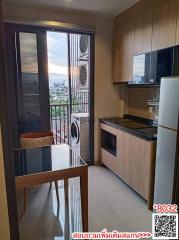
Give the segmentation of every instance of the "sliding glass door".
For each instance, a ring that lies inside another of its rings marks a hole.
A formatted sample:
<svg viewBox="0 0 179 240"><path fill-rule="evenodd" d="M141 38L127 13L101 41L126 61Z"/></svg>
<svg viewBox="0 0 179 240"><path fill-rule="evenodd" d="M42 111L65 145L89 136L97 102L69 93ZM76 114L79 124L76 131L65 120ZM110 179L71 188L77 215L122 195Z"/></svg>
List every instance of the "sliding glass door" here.
<svg viewBox="0 0 179 240"><path fill-rule="evenodd" d="M17 86L18 108L18 112L19 126L20 134L28 132L41 131L50 130L49 111L49 106L48 83L48 77L47 72L45 72L46 61L45 61L44 57L46 54L46 45L44 41L45 39L45 32L38 31L36 32L26 32L20 31L15 33L16 54L17 60Z"/></svg>
<svg viewBox="0 0 179 240"><path fill-rule="evenodd" d="M14 119L12 119L14 143L14 146L18 146L20 135L27 132L46 131L52 130L56 144L65 143L70 144L73 149L89 163L93 162L93 137L94 122L93 117L94 101L93 96L94 92L93 87L93 35L89 33L81 32L53 30L45 28L17 25L7 23L6 26L6 34L8 61L10 88L12 99L12 110L14 113Z"/></svg>
<svg viewBox="0 0 179 240"><path fill-rule="evenodd" d="M6 29L7 51L12 56L8 58L8 62L9 68L13 68L13 74L11 71L9 76L10 80L11 88L12 104L16 110L14 113L13 125L15 126L14 130L17 133L13 135L16 136L15 145L19 144L18 143L17 137L24 133L30 132L41 131L46 131L50 130L49 100L48 81L47 56L46 31L41 29L19 26L21 25L7 25Z"/></svg>

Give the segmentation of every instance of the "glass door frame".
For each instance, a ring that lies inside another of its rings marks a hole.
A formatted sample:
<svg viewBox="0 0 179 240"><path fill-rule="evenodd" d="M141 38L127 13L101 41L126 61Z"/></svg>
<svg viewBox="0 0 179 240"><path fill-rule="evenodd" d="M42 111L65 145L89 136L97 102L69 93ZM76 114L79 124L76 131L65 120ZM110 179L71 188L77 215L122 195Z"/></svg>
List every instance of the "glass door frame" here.
<svg viewBox="0 0 179 240"><path fill-rule="evenodd" d="M12 46L13 31L23 32L27 32L31 33L38 32L39 34L39 38L37 35L38 52L39 50L40 59L43 59L43 63L39 61L39 55L38 57L39 69L39 73L40 75L40 70L45 75L43 75L46 80L44 84L48 84L48 70L47 68L44 72L42 71L43 65L48 66L47 51L47 43L46 32L48 31L63 32L68 34L72 33L79 34L85 34L90 36L90 56L91 60L90 67L90 75L89 79L90 79L89 107L89 119L90 117L89 131L90 137L89 135L90 145L90 153L89 153L91 161L90 165L94 165L94 91L95 91L94 87L95 55L94 57L95 43L95 35L94 31L82 30L68 29L57 27L50 27L46 26L44 27L40 26L14 23L7 22L6 24L5 22L6 36L7 42L6 48L10 48L10 51L12 60L10 61L9 66L11 69L13 66L13 62L16 58L17 57L13 48L15 49L15 46ZM8 74L8 79L12 81L13 77L15 73L11 71ZM50 92L47 93L47 87L45 87L46 91L42 94L47 94L48 97L49 93ZM39 47L40 46L39 41L43 42L43 46ZM13 90L11 86L11 91L13 95L14 93L14 88ZM47 119L50 119L50 109L49 112L49 118ZM48 126L47 121L44 125ZM69 52L69 45L68 43L68 54ZM49 103L49 97L48 100L48 105L50 108ZM14 114L17 109L16 110L14 106ZM71 91L70 87L70 83L69 86L69 91ZM69 82L70 80L70 73L69 75ZM9 58L10 56L8 56L8 60ZM16 144L20 144L18 143L16 142ZM43 50L46 49L46 51ZM49 128L50 130L50 125Z"/></svg>
<svg viewBox="0 0 179 240"><path fill-rule="evenodd" d="M1 84L0 91L0 104L1 108L0 115L0 122L2 142L3 158L2 160L4 164L5 179L5 183L7 199L7 207L6 211L8 212L9 224L9 230L10 238L15 240L19 240L19 234L18 217L17 212L16 195L15 184L14 173L13 154L12 147L11 124L10 119L12 115L10 110L9 112L9 107L11 107L9 100L8 84L7 71L8 71L6 63L5 41L4 34L3 22L2 11L3 13L2 4L2 0L0 3L0 86Z"/></svg>
<svg viewBox="0 0 179 240"><path fill-rule="evenodd" d="M20 52L19 35L22 31L22 33L29 33L36 34L37 48L37 59L38 69L39 83L40 95L39 93L40 101L40 113L41 131L50 131L50 111L49 102L48 79L48 69L43 66L47 66L47 50L46 33L45 29L37 27L29 26L18 24L5 23L6 48L7 56L7 66L10 71L8 71L9 89L11 91L11 95L13 100L15 99L15 103L12 101L14 117L13 126L15 126L16 132L14 140L13 139L14 146L18 146L20 142L16 139L19 139L18 134L19 130L18 119L19 108L18 107L18 101L21 105L22 95L19 102L19 97L20 96L16 96L18 91L20 91L19 88L21 88L20 84L22 84L21 63ZM12 80L15 79L16 83Z"/></svg>

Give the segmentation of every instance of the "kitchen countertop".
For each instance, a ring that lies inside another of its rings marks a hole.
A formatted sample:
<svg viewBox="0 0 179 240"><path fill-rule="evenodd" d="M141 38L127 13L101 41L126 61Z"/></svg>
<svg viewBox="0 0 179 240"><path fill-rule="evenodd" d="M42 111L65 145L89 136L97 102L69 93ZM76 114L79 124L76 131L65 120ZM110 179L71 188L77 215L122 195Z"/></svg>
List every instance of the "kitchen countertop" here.
<svg viewBox="0 0 179 240"><path fill-rule="evenodd" d="M101 123L104 123L117 129L120 129L130 133L143 139L151 141L156 141L157 139L157 126L155 125L153 120L143 118L131 115L126 114L122 117L106 118L100 120Z"/></svg>

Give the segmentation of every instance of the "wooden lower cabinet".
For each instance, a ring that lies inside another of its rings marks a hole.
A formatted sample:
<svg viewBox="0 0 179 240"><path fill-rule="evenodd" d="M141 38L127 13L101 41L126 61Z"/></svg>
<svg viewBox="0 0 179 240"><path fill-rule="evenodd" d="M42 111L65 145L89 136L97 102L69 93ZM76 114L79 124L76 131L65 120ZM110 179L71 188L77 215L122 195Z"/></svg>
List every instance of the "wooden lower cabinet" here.
<svg viewBox="0 0 179 240"><path fill-rule="evenodd" d="M123 132L119 131L114 128L104 124L101 124L101 129L105 131L110 133L116 137L116 155L112 154L103 147L101 147L101 159L102 163L116 174L119 175L120 167L121 160L123 156L123 140L122 135L123 137Z"/></svg>
<svg viewBox="0 0 179 240"><path fill-rule="evenodd" d="M149 200L150 196L150 189L151 177L155 177L151 175L151 169L153 164L154 150L154 142L150 141L147 141L126 133L124 133L123 136L123 142L124 146L123 151L123 157L120 166L119 176L127 183L137 192L141 195L144 199Z"/></svg>
<svg viewBox="0 0 179 240"><path fill-rule="evenodd" d="M102 163L116 174L118 175L119 163L119 162L116 156L113 155L107 151L105 149L101 148L101 155Z"/></svg>
<svg viewBox="0 0 179 240"><path fill-rule="evenodd" d="M104 124L100 128L110 131L112 128L112 133L116 135L117 139L117 149L116 156L113 155L106 150L101 147L101 162L107 167L111 170L117 175L138 193L145 199L148 201L149 205L151 205L153 200L154 172L155 174L155 163L156 141L150 141L144 140L136 136L127 133L120 130L109 127L106 128Z"/></svg>

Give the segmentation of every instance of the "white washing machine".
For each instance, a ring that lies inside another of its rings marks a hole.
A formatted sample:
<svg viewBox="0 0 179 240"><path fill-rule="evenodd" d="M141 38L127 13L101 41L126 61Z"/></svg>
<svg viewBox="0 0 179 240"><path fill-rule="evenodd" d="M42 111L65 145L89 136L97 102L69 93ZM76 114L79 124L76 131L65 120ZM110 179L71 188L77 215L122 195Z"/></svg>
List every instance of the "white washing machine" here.
<svg viewBox="0 0 179 240"><path fill-rule="evenodd" d="M72 150L82 157L83 160L87 162L89 161L89 114L87 113L73 113L71 117L71 144Z"/></svg>

